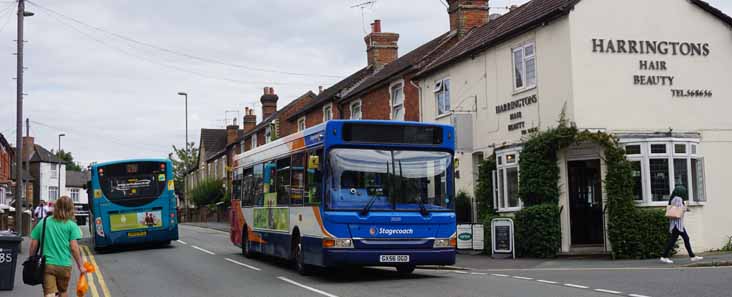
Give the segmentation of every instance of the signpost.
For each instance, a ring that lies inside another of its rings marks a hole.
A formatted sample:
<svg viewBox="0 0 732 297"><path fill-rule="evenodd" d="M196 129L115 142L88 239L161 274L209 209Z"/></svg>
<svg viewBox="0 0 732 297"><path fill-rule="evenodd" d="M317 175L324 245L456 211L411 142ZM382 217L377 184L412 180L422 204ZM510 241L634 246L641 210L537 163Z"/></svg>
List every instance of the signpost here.
<svg viewBox="0 0 732 297"><path fill-rule="evenodd" d="M515 259L514 227L513 220L509 218L496 218L491 221L491 227L492 253L493 257L506 257L510 256Z"/></svg>

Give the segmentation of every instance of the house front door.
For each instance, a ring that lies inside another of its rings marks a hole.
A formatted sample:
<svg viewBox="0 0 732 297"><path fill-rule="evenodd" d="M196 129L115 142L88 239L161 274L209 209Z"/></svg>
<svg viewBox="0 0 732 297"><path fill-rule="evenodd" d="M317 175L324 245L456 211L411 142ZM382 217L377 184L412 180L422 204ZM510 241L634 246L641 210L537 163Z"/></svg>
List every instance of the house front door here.
<svg viewBox="0 0 732 297"><path fill-rule="evenodd" d="M573 246L592 245L600 245L604 243L603 229L603 215L600 159L592 159L594 160L568 161L568 178L570 206L570 216L571 242Z"/></svg>

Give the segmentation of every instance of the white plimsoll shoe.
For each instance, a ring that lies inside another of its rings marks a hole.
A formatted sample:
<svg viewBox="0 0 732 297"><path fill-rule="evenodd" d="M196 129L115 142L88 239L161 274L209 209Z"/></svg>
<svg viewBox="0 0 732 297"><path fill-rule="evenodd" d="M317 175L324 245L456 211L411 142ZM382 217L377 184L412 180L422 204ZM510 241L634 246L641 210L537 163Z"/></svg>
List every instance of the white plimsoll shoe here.
<svg viewBox="0 0 732 297"><path fill-rule="evenodd" d="M692 257L691 260L693 262L700 261L704 259L703 257L699 256L694 256L696 257Z"/></svg>
<svg viewBox="0 0 732 297"><path fill-rule="evenodd" d="M660 260L663 263L668 264L672 264L674 263L671 259L663 257L661 257Z"/></svg>

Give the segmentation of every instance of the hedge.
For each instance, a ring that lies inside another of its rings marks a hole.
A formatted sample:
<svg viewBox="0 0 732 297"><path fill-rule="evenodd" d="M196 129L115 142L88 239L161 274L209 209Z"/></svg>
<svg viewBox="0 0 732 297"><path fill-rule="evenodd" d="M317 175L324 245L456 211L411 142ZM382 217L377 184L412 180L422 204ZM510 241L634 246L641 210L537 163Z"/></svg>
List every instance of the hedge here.
<svg viewBox="0 0 732 297"><path fill-rule="evenodd" d="M515 232L516 252L517 256L528 257L548 258L555 257L561 246L561 228L559 216L560 212L559 207L555 204L543 204L526 207L516 213L514 218Z"/></svg>
<svg viewBox="0 0 732 297"><path fill-rule="evenodd" d="M193 201L197 206L207 206L221 201L224 196L224 190L223 181L219 179L206 179L197 185L196 187L192 189L190 194Z"/></svg>

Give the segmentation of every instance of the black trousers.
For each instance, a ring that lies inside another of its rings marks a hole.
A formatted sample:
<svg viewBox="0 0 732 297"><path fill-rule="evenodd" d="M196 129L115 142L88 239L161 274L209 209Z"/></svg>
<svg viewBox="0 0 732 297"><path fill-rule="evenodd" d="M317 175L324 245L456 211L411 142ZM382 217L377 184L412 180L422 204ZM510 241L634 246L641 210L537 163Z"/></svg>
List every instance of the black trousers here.
<svg viewBox="0 0 732 297"><path fill-rule="evenodd" d="M689 237L686 231L687 230L679 231L675 226L669 238L666 247L663 254L663 257L668 258L675 244L678 239L679 235L683 238L685 247L690 257L694 257L695 255L692 250L690 243Z"/></svg>

